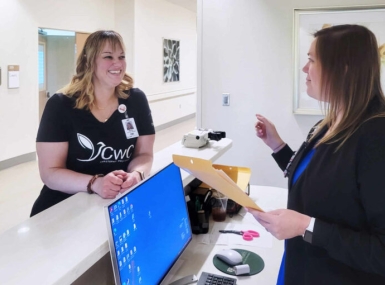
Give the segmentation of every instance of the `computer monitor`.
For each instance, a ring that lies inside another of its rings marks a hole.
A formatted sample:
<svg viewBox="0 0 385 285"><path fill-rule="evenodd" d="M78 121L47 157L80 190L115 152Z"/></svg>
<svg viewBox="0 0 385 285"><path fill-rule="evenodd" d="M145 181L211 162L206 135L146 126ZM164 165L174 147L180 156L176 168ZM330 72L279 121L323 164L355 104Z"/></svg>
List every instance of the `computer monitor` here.
<svg viewBox="0 0 385 285"><path fill-rule="evenodd" d="M180 170L175 164L171 163L167 166L109 204L105 209L109 239L109 244L115 280L116 285L149 284L160 284L192 239L192 233L184 193Z"/></svg>

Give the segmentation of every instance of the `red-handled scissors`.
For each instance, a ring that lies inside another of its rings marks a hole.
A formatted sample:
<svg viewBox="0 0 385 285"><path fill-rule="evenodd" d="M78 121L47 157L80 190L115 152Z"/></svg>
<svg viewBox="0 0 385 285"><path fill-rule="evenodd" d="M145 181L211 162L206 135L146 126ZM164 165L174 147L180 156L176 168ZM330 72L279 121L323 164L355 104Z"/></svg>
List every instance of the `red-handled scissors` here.
<svg viewBox="0 0 385 285"><path fill-rule="evenodd" d="M242 235L243 239L247 241L250 241L254 239L252 238L256 238L260 236L258 232L251 230L244 231L226 230L219 230L219 232L224 233L231 233L235 234Z"/></svg>

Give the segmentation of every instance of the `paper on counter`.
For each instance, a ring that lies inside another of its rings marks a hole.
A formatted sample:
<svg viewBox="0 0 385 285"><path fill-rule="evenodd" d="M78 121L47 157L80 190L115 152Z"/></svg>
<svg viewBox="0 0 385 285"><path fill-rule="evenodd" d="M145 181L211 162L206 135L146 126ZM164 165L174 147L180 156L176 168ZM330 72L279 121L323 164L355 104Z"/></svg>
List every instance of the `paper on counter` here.
<svg viewBox="0 0 385 285"><path fill-rule="evenodd" d="M190 173L195 177L239 204L245 207L252 208L261 211L263 211L244 191L221 170L217 170L213 168L211 161L198 158L178 155L173 154L173 159L174 163L179 167Z"/></svg>
<svg viewBox="0 0 385 285"><path fill-rule="evenodd" d="M198 241L202 243L208 244L225 245L231 246L236 245L240 245L257 247L268 248L272 248L273 244L273 238L271 234L264 229L261 225L257 224L249 224L241 223L243 224L228 223L224 223L216 222L210 234L199 235ZM219 230L232 230L241 231L252 230L257 231L261 237L255 238L251 241L247 241L243 239L241 235L234 234L230 233L220 233Z"/></svg>

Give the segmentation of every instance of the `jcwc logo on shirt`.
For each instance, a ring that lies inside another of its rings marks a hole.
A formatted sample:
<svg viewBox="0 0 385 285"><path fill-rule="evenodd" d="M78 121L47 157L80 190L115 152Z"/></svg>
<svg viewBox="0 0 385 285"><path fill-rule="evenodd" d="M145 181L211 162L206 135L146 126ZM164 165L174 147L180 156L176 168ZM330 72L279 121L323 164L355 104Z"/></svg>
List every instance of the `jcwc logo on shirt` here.
<svg viewBox="0 0 385 285"><path fill-rule="evenodd" d="M96 149L93 143L89 138L84 135L77 133L78 142L82 147L84 149L89 153L90 153L90 157L87 159L76 159L79 161L87 162L92 161L96 159L100 156L101 160L107 162L126 161L130 159L134 146L130 145L127 149L115 149L111 146L107 146L105 143L101 142L96 143Z"/></svg>

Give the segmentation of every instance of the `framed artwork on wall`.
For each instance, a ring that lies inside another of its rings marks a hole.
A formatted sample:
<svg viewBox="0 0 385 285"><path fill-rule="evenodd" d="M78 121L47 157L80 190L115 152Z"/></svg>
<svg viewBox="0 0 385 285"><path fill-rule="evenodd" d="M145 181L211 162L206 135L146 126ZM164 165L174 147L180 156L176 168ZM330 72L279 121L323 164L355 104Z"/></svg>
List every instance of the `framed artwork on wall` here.
<svg viewBox="0 0 385 285"><path fill-rule="evenodd" d="M364 26L371 30L376 36L381 57L381 77L382 87L385 88L385 5L380 6L366 6L344 7L312 9L294 9L294 41L293 45L294 59L294 83L293 110L294 114L313 115L322 115L322 107L321 103L314 99L309 97L306 92L306 75L301 69L305 66L308 60L307 54L312 41L314 40L313 34L317 31L324 28L336 25L347 24L355 24Z"/></svg>
<svg viewBox="0 0 385 285"><path fill-rule="evenodd" d="M180 40L165 39L164 37L163 42L163 80L165 83L170 82L175 82L180 81Z"/></svg>

